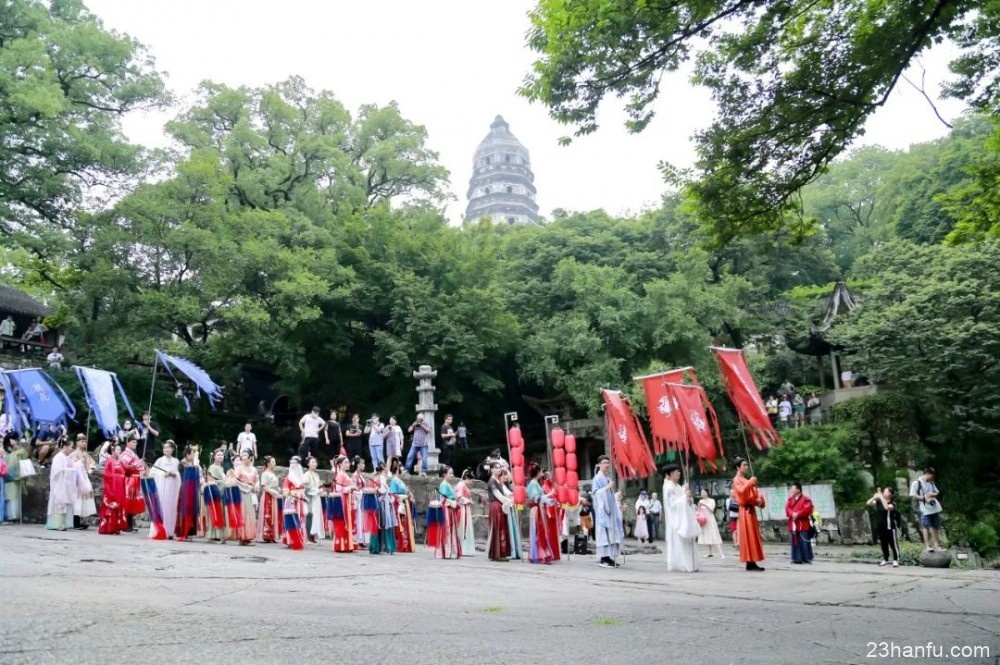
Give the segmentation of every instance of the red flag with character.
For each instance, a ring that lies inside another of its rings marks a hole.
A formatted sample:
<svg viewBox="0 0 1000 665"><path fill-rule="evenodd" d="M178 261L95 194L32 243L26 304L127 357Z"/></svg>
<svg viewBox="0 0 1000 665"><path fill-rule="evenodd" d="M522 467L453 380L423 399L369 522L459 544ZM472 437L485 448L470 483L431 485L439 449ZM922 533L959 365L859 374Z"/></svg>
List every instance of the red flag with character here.
<svg viewBox="0 0 1000 665"><path fill-rule="evenodd" d="M716 468L715 459L723 455L721 437L716 415L703 388L699 386L671 383L666 385L677 404L677 410L680 416L679 420L683 426L687 449L698 458L700 468L704 469L705 461L712 469Z"/></svg>
<svg viewBox="0 0 1000 665"><path fill-rule="evenodd" d="M637 419L626 400L619 391L603 390L601 392L605 407L604 411L606 431L611 443L612 460L619 478L625 480L633 478L649 477L655 470L654 459L643 431Z"/></svg>
<svg viewBox="0 0 1000 665"><path fill-rule="evenodd" d="M720 366L723 382L727 393L738 413L740 420L749 432L750 438L758 449L781 444L781 439L770 420L759 391L747 367L743 350L718 347L711 348Z"/></svg>

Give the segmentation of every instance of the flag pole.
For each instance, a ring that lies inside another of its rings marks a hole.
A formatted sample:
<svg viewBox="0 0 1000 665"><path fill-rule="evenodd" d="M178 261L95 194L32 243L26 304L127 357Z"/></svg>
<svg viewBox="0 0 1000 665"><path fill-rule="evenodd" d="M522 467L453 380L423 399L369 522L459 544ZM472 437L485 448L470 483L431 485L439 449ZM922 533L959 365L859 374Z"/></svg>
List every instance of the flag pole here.
<svg viewBox="0 0 1000 665"><path fill-rule="evenodd" d="M158 363L159 355L158 351L154 350L154 363L152 371L152 375L151 388L147 411L151 413L155 389L156 379L156 372Z"/></svg>

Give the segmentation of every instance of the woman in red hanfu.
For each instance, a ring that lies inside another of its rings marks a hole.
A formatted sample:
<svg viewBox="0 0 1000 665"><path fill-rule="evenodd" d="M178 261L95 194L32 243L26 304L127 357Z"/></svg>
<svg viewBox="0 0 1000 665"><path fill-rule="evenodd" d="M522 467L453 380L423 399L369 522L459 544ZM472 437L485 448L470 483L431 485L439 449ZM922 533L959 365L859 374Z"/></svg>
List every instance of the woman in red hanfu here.
<svg viewBox="0 0 1000 665"><path fill-rule="evenodd" d="M786 504L786 514L788 518L788 529L790 533L791 547L791 560L793 564L812 563L813 555L809 534L811 527L811 519L814 509L813 503L809 497L802 493L802 485L796 481L791 487Z"/></svg>
<svg viewBox="0 0 1000 665"><path fill-rule="evenodd" d="M733 481L733 487L739 506L738 531L739 541L740 561L745 563L747 571L764 571L763 567L759 566L757 562L763 561L765 557L761 540L759 524L756 511L758 507L764 507L764 500L758 491L756 477L746 478L749 468L748 462L744 459L737 457L734 464L737 468L736 475Z"/></svg>
<svg viewBox="0 0 1000 665"><path fill-rule="evenodd" d="M106 459L103 475L103 493L99 515L99 533L107 535L119 535L127 526L125 510L125 475L124 468L120 461L121 448L118 444L112 448L112 454Z"/></svg>
<svg viewBox="0 0 1000 665"><path fill-rule="evenodd" d="M389 485L389 490L393 497L395 509L398 516L398 524L396 528L396 543L398 552L410 553L414 552L414 536L413 507L412 496L402 478L402 474L404 470L404 465L399 457L395 457L390 460L390 471L392 476Z"/></svg>
<svg viewBox="0 0 1000 665"><path fill-rule="evenodd" d="M553 560L558 561L562 558L560 549L562 528L564 516L564 511L558 499L558 494L549 471L543 471L543 479L542 488L544 495L542 516L548 538L548 542L552 550Z"/></svg>
<svg viewBox="0 0 1000 665"><path fill-rule="evenodd" d="M365 479L364 472L366 467L364 458L356 455L352 461L353 474L352 479L356 491L353 495L355 549L367 548L370 540L370 535L378 531L376 485Z"/></svg>
<svg viewBox="0 0 1000 665"><path fill-rule="evenodd" d="M304 549L305 533L304 525L306 510L306 503L304 474L299 457L292 457L289 466L289 471L282 485L282 494L284 498L284 542L291 550L300 550Z"/></svg>
<svg viewBox="0 0 1000 665"><path fill-rule="evenodd" d="M275 543L283 538L284 531L283 508L283 498L281 485L274 471L276 464L275 458L267 455L264 459L265 465L264 470L260 476L261 493L260 497L257 536L260 541L267 543Z"/></svg>
<svg viewBox="0 0 1000 665"><path fill-rule="evenodd" d="M119 460L124 470L125 479L124 484L125 498L124 507L129 531L133 531L132 522L132 516L146 512L145 502L141 492L141 477L145 470L145 464L135 451L137 440L133 438L129 438L126 444L126 448L122 451Z"/></svg>
<svg viewBox="0 0 1000 665"><path fill-rule="evenodd" d="M356 488L348 472L351 463L346 456L340 455L334 461L335 472L328 504L330 508L330 520L332 524L333 544L332 548L334 552L354 552L356 548L355 540L354 517L353 503L352 498Z"/></svg>

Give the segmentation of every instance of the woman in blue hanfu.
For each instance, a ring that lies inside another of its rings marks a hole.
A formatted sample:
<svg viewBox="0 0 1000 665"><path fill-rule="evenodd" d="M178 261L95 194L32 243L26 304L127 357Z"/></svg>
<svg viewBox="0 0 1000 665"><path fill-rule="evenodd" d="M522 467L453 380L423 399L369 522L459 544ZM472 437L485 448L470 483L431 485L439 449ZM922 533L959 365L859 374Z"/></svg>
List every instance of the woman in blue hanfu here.
<svg viewBox="0 0 1000 665"><path fill-rule="evenodd" d="M620 507L615 497L614 485L607 475L611 466L610 457L603 455L598 458L598 463L591 489L595 527L595 537L599 562L602 567L614 567L618 565L616 561L621 552L624 535L623 520Z"/></svg>

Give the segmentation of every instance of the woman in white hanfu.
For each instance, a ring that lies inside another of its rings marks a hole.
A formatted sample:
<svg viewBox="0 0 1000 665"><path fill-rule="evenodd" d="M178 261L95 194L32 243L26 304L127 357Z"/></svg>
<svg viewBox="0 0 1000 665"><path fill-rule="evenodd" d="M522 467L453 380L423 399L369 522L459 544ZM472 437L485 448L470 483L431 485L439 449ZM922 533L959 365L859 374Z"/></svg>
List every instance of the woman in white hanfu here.
<svg viewBox="0 0 1000 665"><path fill-rule="evenodd" d="M90 475L96 466L92 457L87 453L87 439L85 434L79 434L76 438L76 448L70 456L74 463L77 473L78 493L74 508L74 527L82 530L89 528L84 519L97 514L97 510Z"/></svg>
<svg viewBox="0 0 1000 665"><path fill-rule="evenodd" d="M703 488L700 493L700 497L698 504L697 512L704 516L705 523L700 528L700 533L698 537L698 545L708 546L706 557L713 557L713 546L718 548L720 558L725 558L722 548L722 541L715 515L716 501L710 496L707 488Z"/></svg>
<svg viewBox="0 0 1000 665"><path fill-rule="evenodd" d="M77 485L77 473L75 465L70 456L71 450L71 444L67 438L62 438L60 451L52 459L50 470L50 484L46 529L65 531L68 526L72 526L73 511L78 492Z"/></svg>
<svg viewBox="0 0 1000 665"><path fill-rule="evenodd" d="M178 502L181 486L181 479L179 469L179 461L174 455L174 442L169 440L163 444L163 456L157 459L151 470L160 500L163 517L163 526L169 538L173 538L175 533L177 520ZM153 524L150 528L150 538L153 534Z"/></svg>
<svg viewBox="0 0 1000 665"><path fill-rule="evenodd" d="M662 469L665 478L663 486L663 505L665 516L665 538L667 565L668 570L679 572L693 572L698 570L697 537L700 532L694 513L689 490L680 484L681 472L679 465L671 464Z"/></svg>

